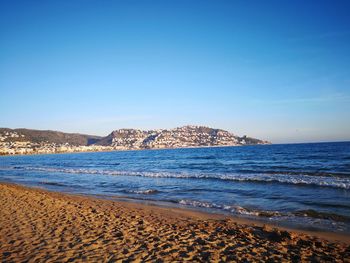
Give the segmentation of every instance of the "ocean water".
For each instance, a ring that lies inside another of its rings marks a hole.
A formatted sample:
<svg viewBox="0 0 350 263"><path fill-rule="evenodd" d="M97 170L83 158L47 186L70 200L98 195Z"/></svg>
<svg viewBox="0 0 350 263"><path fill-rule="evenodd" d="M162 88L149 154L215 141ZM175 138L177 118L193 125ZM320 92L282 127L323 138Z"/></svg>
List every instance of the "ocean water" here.
<svg viewBox="0 0 350 263"><path fill-rule="evenodd" d="M94 195L102 198L123 199L173 206L185 207L255 219L291 227L350 233L350 142L341 142L337 143L290 144L280 145L264 145L237 147L198 148L182 149L130 151L20 156L0 156L0 181L17 183L30 186L42 187L49 190L79 194Z"/></svg>

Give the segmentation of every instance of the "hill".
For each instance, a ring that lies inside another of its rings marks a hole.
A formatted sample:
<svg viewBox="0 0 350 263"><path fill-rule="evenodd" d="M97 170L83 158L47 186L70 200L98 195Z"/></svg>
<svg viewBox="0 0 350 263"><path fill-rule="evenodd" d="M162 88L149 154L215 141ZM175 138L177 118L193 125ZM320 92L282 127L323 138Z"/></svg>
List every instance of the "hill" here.
<svg viewBox="0 0 350 263"><path fill-rule="evenodd" d="M270 142L244 136L242 138L224 130L200 126L191 126L191 125L168 130L166 129L145 131L136 129L119 129L104 137L74 133L67 133L56 131L46 130L16 129L0 128L0 154L21 154L44 153L74 152L93 151L126 150L139 149L181 148L193 147L228 146L248 145L257 144L266 144Z"/></svg>
<svg viewBox="0 0 350 263"><path fill-rule="evenodd" d="M210 127L188 125L186 126L168 130L164 129L160 130L150 130L146 131L134 129L121 129L114 131L109 135L103 138L96 143L100 145L111 146L116 149L142 149L165 148L195 147L218 146L233 146L259 144L267 144L269 142L245 136L241 137L235 135L225 130L209 128Z"/></svg>
<svg viewBox="0 0 350 263"><path fill-rule="evenodd" d="M102 138L97 136L74 133L66 133L57 131L45 130L40 130L26 129L22 128L20 129L16 129L0 128L0 136L6 137L5 141L11 142L12 141L29 141L33 143L46 143L65 144L67 143L71 145L79 146L86 145L90 145L95 143ZM10 136L4 136L7 132Z"/></svg>

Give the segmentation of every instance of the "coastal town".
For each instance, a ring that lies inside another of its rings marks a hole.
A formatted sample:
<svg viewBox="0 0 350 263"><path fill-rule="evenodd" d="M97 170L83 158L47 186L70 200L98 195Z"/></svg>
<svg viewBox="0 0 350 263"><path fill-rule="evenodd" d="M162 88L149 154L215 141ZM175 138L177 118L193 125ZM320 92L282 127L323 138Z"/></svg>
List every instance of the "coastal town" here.
<svg viewBox="0 0 350 263"><path fill-rule="evenodd" d="M177 148L215 146L238 146L247 144L244 138L241 138L223 130L215 129L199 126L186 126L168 130L156 130L146 131L130 129L124 129L118 130L112 133L113 138L111 144L114 149L146 149Z"/></svg>
<svg viewBox="0 0 350 263"><path fill-rule="evenodd" d="M41 154L58 153L81 152L86 152L105 151L112 150L112 147L96 145L70 145L69 143L59 144L52 142L45 142L45 141L37 143L27 140L23 134L19 134L16 132L6 132L1 134L0 135L0 155L28 154Z"/></svg>
<svg viewBox="0 0 350 263"><path fill-rule="evenodd" d="M71 134L49 131L42 131L22 129L17 130L5 129L0 129L0 155L29 154L66 153L79 152L96 152L101 151L124 150L158 149L171 148L204 147L227 146L235 146L261 144L269 144L269 142L244 136L242 137L237 136L227 131L201 126L190 125L169 130L163 129L146 131L135 129L121 129L113 131L112 133L105 137L92 136L76 134Z"/></svg>

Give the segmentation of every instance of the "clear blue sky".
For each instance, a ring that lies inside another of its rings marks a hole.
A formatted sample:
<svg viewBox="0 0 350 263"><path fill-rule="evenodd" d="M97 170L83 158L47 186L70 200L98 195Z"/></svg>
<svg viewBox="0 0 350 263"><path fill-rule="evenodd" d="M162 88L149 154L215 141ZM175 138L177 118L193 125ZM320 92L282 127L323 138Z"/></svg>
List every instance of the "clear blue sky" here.
<svg viewBox="0 0 350 263"><path fill-rule="evenodd" d="M198 124L225 129L240 135L245 134L277 142L292 142L350 140L350 1L201 1L197 0L151 1L91 1L87 0L33 1L0 0L0 127L46 129L106 135L115 129L127 127L147 129L156 128L171 128L187 124Z"/></svg>

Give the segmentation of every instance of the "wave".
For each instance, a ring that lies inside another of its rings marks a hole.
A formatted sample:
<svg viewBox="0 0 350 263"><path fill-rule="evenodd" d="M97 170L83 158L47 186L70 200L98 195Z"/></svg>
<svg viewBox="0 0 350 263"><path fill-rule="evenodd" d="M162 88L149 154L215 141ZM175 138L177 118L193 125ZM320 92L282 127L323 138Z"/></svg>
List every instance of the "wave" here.
<svg viewBox="0 0 350 263"><path fill-rule="evenodd" d="M284 212L286 213L276 211L258 210L250 209L246 208L236 205L221 205L213 203L202 201L183 199L177 202L181 205L183 205L198 208L219 209L234 214L242 215L247 216L261 217L265 218L276 219L283 217L293 218L300 218L319 219L332 221L339 222L350 222L350 217L333 213L329 213L312 210L303 210L292 212Z"/></svg>
<svg viewBox="0 0 350 263"><path fill-rule="evenodd" d="M99 162L98 165L114 166L117 166L121 164L122 163L116 162L112 163L114 162Z"/></svg>
<svg viewBox="0 0 350 263"><path fill-rule="evenodd" d="M331 172L311 171L297 171L285 170L288 169L293 169L293 168L281 166L282 167L277 167L273 166L274 170L270 169L272 170L265 169L267 170L262 170L259 168L255 169L257 170L249 169L239 169L238 172L243 173L247 173L247 174L251 173L258 174L269 174L290 175L301 175L299 174L305 175L319 177L319 176L328 177L343 177L347 178L350 177L350 173L344 172L337 172L329 171ZM275 170L276 169L285 169L283 170Z"/></svg>
<svg viewBox="0 0 350 263"><path fill-rule="evenodd" d="M66 187L67 185L62 183L54 182L42 181L44 182L39 182L39 184L48 185L55 186Z"/></svg>
<svg viewBox="0 0 350 263"><path fill-rule="evenodd" d="M217 159L217 157L213 155L209 155L207 156L195 156L189 157L189 159L200 160L208 160Z"/></svg>
<svg viewBox="0 0 350 263"><path fill-rule="evenodd" d="M159 191L155 189L147 189L145 190L128 190L124 191L127 193L140 194L148 195L149 194L154 194L159 193Z"/></svg>
<svg viewBox="0 0 350 263"><path fill-rule="evenodd" d="M310 201L299 201L304 205L308 205L306 206L312 205L310 206L317 205L318 207L327 208L337 208L346 209L350 209L350 205L346 204L332 203L327 203L316 201L318 202Z"/></svg>
<svg viewBox="0 0 350 263"><path fill-rule="evenodd" d="M294 212L293 214L297 216L312 217L312 218L325 219L336 221L345 222L350 222L350 217L333 213L329 213L316 211L311 209L307 210L302 210Z"/></svg>
<svg viewBox="0 0 350 263"><path fill-rule="evenodd" d="M243 182L268 183L280 183L298 185L306 185L322 187L328 187L346 189L350 189L350 177L324 176L313 176L306 174L267 173L265 174L255 173L248 174L224 173L214 173L216 174L202 173L166 172L127 171L106 170L79 168L80 169L64 168L40 167L17 167L0 167L1 170L17 169L45 172L59 173L82 174L110 175L115 176L138 176L142 177L165 178L194 179L206 179L219 180Z"/></svg>
<svg viewBox="0 0 350 263"><path fill-rule="evenodd" d="M184 164L179 164L179 168L190 169L196 169L200 168L205 169L212 167L223 166L223 163L222 163L218 161L209 161L207 162L199 162L201 163L193 162L188 162Z"/></svg>
<svg viewBox="0 0 350 263"><path fill-rule="evenodd" d="M349 177L350 175L349 173L333 172L319 172L321 171L315 172L303 171L302 174L304 175L313 176L320 177L318 176L331 177ZM300 174L300 172L296 171L262 171L265 173L277 174L296 175Z"/></svg>
<svg viewBox="0 0 350 263"><path fill-rule="evenodd" d="M204 208L219 209L232 213L243 215L245 215L260 216L260 212L256 211L249 210L240 206L221 205L213 203L201 201L183 199L178 202L178 203L182 205L194 207ZM275 214L272 212L268 214L271 216ZM267 217L268 212L266 211L264 213Z"/></svg>

